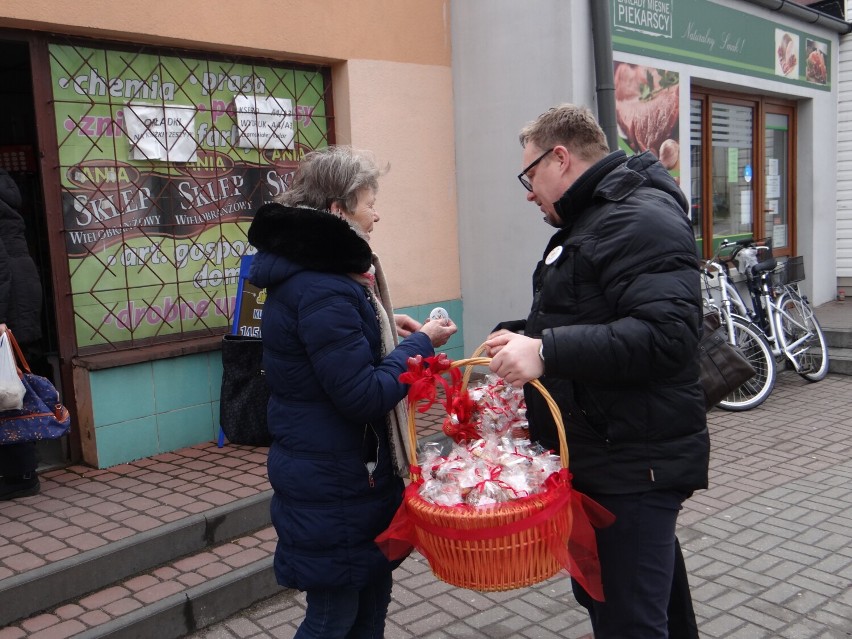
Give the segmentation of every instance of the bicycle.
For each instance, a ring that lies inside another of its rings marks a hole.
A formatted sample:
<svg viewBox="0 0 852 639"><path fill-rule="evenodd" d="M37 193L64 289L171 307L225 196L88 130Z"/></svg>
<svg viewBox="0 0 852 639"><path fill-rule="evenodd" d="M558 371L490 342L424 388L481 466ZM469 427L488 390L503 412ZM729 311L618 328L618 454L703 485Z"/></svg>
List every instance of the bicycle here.
<svg viewBox="0 0 852 639"><path fill-rule="evenodd" d="M738 349L754 368L756 374L716 405L720 408L731 411L745 411L762 404L768 397L774 387L777 373L775 357L769 344L761 328L752 322L744 312L738 314L732 311L732 306L736 304L739 311L742 300L729 278L728 263L720 257L720 252L729 246L728 241L723 241L713 258L704 262L701 268L706 296L703 304L708 310L719 314L721 323L725 326L729 342ZM716 279L718 286L710 282Z"/></svg>
<svg viewBox="0 0 852 639"><path fill-rule="evenodd" d="M761 328L776 358L785 357L796 373L808 381L816 382L825 378L829 368L829 358L826 340L822 330L806 297L799 290L798 282L805 279L803 258L799 256L789 258L781 264L771 255L771 244L756 242L750 238L735 242L731 258L737 262L739 271L744 273L751 303L747 306L734 286L734 305ZM769 254L758 260L761 251Z"/></svg>

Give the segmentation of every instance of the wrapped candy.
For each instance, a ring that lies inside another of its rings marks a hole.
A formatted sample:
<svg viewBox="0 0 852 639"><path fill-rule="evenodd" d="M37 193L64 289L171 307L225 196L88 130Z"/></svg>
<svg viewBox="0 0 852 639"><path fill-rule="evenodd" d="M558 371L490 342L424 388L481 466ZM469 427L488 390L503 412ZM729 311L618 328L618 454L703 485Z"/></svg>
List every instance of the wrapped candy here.
<svg viewBox="0 0 852 639"><path fill-rule="evenodd" d="M488 374L480 384L464 389L460 371L439 358L409 359L409 370L400 379L410 384L416 401L425 401L427 406L436 399L434 387L441 384L445 391L444 405L447 415L442 428L456 443L446 455L439 443L427 443L422 446L418 459L422 480L418 490L421 497L428 502L444 506L466 505L484 507L526 497L546 490L545 483L549 476L561 470L560 457L528 440L528 426L523 390L512 386L494 374ZM442 372L449 373L450 383L440 377Z"/></svg>
<svg viewBox="0 0 852 639"><path fill-rule="evenodd" d="M449 506L464 504L480 507L492 505L528 496L545 490L545 479L561 469L560 457L527 440L498 437L492 434L484 438L455 445L446 456L435 456L433 448L420 454L424 480L418 492L424 500L440 505Z"/></svg>
<svg viewBox="0 0 852 639"><path fill-rule="evenodd" d="M526 420L526 408L523 391L508 384L501 378L493 374L488 374L482 384L469 388L468 392L474 404L474 418L477 422L477 431L484 436L490 433L500 436L509 434L514 437L528 437L528 424Z"/></svg>

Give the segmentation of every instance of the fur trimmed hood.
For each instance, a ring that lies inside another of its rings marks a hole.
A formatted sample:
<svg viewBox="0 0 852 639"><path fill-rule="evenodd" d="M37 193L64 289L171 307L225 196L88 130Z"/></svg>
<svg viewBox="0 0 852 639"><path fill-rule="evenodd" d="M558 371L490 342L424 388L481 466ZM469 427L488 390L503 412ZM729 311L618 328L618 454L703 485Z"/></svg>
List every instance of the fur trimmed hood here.
<svg viewBox="0 0 852 639"><path fill-rule="evenodd" d="M346 221L328 212L308 208L290 207L275 203L263 205L257 212L248 231L248 241L259 250L283 257L308 270L336 273L364 273L371 267L372 251L367 241Z"/></svg>

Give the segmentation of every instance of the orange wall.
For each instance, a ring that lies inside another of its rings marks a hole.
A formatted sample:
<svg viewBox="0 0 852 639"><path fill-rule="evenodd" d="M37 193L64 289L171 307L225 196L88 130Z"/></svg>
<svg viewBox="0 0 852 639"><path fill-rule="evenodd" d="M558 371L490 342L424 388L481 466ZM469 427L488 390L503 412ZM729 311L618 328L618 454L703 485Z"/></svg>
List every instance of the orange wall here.
<svg viewBox="0 0 852 639"><path fill-rule="evenodd" d="M281 59L377 59L431 65L450 66L449 0L241 0L229 2L212 2L208 0L146 0L140 3L109 0L4 0L0 5L0 26L4 26L154 43L269 56Z"/></svg>
<svg viewBox="0 0 852 639"><path fill-rule="evenodd" d="M372 234L372 243L388 274L394 304L399 307L460 297L460 276L458 250L451 71L449 67L416 65L356 59L345 65L350 89L348 107L352 138L344 139L342 125L338 141L374 150L380 160L390 162L390 170L381 180L376 207L381 217ZM335 88L335 107L341 104ZM338 110L339 121L344 119Z"/></svg>
<svg viewBox="0 0 852 639"><path fill-rule="evenodd" d="M147 0L143 4L100 0L77 0L71 3L54 0L3 0L0 4L0 27L33 29L68 34L294 61L320 62L331 66L337 142L372 150L392 168L381 181L377 208L382 218L373 234L373 245L388 273L395 306L402 307L461 297L458 248L449 9L449 0L247 0L225 3L196 0Z"/></svg>

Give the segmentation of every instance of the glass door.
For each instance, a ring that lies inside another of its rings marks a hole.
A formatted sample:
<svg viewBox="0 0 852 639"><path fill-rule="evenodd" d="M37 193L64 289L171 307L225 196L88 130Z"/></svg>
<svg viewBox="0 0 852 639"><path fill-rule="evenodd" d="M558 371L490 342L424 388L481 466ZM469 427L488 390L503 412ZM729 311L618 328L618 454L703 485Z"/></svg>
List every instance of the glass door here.
<svg viewBox="0 0 852 639"><path fill-rule="evenodd" d="M714 238L719 237L733 238L752 234L754 226L753 196L753 135L754 107L712 102L711 135L712 156L711 161L712 212L713 220L712 230Z"/></svg>
<svg viewBox="0 0 852 639"><path fill-rule="evenodd" d="M792 254L791 247L792 243L790 171L791 116L775 107L770 112L768 108L764 118L765 181L764 192L764 220L765 236L772 239L773 255Z"/></svg>
<svg viewBox="0 0 852 639"><path fill-rule="evenodd" d="M705 233L705 217L703 204L704 198L703 193L704 189L703 168L703 149L706 145L703 138L704 134L703 117L704 112L702 100L693 98L690 102L690 124L691 206L690 217L698 248L698 254L702 255L702 246Z"/></svg>

